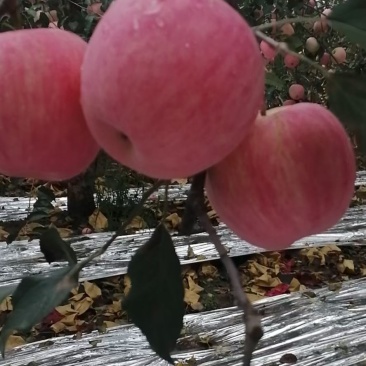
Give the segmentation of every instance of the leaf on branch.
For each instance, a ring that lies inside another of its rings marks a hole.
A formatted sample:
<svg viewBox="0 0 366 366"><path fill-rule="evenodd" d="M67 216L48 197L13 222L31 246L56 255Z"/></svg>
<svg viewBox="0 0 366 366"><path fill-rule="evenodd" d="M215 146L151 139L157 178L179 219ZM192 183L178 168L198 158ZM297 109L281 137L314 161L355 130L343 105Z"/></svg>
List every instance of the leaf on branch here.
<svg viewBox="0 0 366 366"><path fill-rule="evenodd" d="M328 78L327 89L329 109L336 115L345 126L350 128L352 131L357 133L361 145L360 148L364 151L366 151L366 75L355 74L351 73L334 73Z"/></svg>
<svg viewBox="0 0 366 366"><path fill-rule="evenodd" d="M170 354L174 348L183 326L184 308L184 290L179 259L175 251L173 242L169 233L162 223L155 230L151 237L133 256L128 267L128 275L131 280L131 288L122 306L136 325L146 337L152 349L162 358L170 363L175 364Z"/></svg>
<svg viewBox="0 0 366 366"><path fill-rule="evenodd" d="M77 264L77 258L76 254L70 244L62 239L57 229L51 226L51 227L41 234L40 241L40 247L41 251L44 255L47 262L50 263L57 261L62 261L66 260L70 265Z"/></svg>
<svg viewBox="0 0 366 366"><path fill-rule="evenodd" d="M0 348L3 358L5 353L5 348L7 340L14 330L26 332L30 330L33 326L40 322L46 316L57 306L67 299L71 291L77 284L78 280L77 276L71 277L69 274L73 267L67 267L54 272L50 276L43 275L39 275L23 278L13 294L12 299L13 310L7 319L1 331L0 338Z"/></svg>
<svg viewBox="0 0 366 366"><path fill-rule="evenodd" d="M30 213L29 214L26 220L29 223L33 222L37 222L44 219L49 218L49 214L47 212L40 210L38 211L34 211Z"/></svg>
<svg viewBox="0 0 366 366"><path fill-rule="evenodd" d="M56 198L56 197L53 191L49 188L45 186L39 186L37 190L37 195L38 199L44 199L49 201L50 202L54 201Z"/></svg>
<svg viewBox="0 0 366 366"><path fill-rule="evenodd" d="M268 85L272 86L279 90L283 90L285 86L285 85L284 81L279 78L275 73L271 72L266 72L265 77L265 84Z"/></svg>
<svg viewBox="0 0 366 366"><path fill-rule="evenodd" d="M357 43L364 48L366 48L366 0L348 0L347 1L336 6L332 9L332 13L328 16L331 26L338 31L343 33L353 42Z"/></svg>

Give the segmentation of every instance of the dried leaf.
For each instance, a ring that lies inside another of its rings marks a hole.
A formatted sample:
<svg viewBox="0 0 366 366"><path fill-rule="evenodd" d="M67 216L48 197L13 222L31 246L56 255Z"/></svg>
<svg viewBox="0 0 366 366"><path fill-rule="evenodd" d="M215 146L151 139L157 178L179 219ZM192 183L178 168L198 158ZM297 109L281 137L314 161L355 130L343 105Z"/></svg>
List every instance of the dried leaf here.
<svg viewBox="0 0 366 366"><path fill-rule="evenodd" d="M91 225L96 232L100 232L108 228L108 221L107 219L102 212L98 209L97 208L89 218L88 223L89 221L89 225Z"/></svg>
<svg viewBox="0 0 366 366"><path fill-rule="evenodd" d="M83 284L85 292L91 299L95 299L101 296L102 294L101 290L96 284L86 281Z"/></svg>
<svg viewBox="0 0 366 366"><path fill-rule="evenodd" d="M14 335L10 335L6 343L6 348L5 346L6 351L10 350L16 347L21 346L26 344L26 342L22 337Z"/></svg>
<svg viewBox="0 0 366 366"><path fill-rule="evenodd" d="M80 301L74 304L74 308L77 312L80 315L84 314L86 311L90 309L93 303L93 300L87 296Z"/></svg>

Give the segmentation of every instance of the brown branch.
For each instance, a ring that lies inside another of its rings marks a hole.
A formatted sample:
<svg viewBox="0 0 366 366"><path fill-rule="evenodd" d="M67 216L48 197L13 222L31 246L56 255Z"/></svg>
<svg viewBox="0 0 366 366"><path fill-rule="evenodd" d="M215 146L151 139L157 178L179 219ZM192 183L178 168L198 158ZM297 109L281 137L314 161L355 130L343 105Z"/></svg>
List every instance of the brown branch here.
<svg viewBox="0 0 366 366"><path fill-rule="evenodd" d="M204 202L204 187L206 175L206 171L195 176L193 179L189 197L192 199L186 201L192 205L191 210L195 211L202 225L205 229L209 236L210 240L214 245L225 267L230 279L236 301L238 307L244 311L243 319L245 326L245 342L243 362L243 366L250 366L252 355L255 349L263 335L263 330L261 324L261 317L251 303L242 288L239 273L232 260L228 255L228 252L222 243L206 212Z"/></svg>

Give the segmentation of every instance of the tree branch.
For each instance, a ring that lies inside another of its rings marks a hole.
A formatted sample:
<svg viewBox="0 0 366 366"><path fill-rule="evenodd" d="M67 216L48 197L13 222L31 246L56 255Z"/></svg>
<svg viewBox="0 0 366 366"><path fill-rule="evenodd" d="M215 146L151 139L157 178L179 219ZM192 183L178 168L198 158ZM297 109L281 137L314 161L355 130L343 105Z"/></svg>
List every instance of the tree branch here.
<svg viewBox="0 0 366 366"><path fill-rule="evenodd" d="M214 245L225 267L231 282L234 294L238 307L244 311L243 319L245 326L245 342L243 362L243 366L250 366L252 355L258 343L263 335L263 330L261 324L261 317L251 303L242 288L239 273L230 257L228 256L228 252L222 243L215 229L211 223L205 209L204 200L204 188L206 172L202 172L195 176L193 180L186 204L191 212L194 211L197 215L202 225L207 232L211 241Z"/></svg>

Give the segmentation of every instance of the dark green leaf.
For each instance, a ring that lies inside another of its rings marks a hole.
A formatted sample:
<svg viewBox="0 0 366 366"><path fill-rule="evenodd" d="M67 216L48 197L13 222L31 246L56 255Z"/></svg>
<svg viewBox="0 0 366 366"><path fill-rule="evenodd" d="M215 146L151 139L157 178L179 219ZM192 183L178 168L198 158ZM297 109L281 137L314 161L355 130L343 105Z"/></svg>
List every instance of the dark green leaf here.
<svg viewBox="0 0 366 366"><path fill-rule="evenodd" d="M40 12L40 17L38 21L37 20L36 24L43 28L48 28L49 26L50 21L47 15L43 12L41 14Z"/></svg>
<svg viewBox="0 0 366 366"><path fill-rule="evenodd" d="M283 90L285 86L285 84L283 80L278 77L275 73L271 72L266 72L265 79L265 84L271 86L272 86L279 90Z"/></svg>
<svg viewBox="0 0 366 366"><path fill-rule="evenodd" d="M54 201L56 197L55 196L54 192L50 189L44 186L40 186L37 190L37 197L40 199L44 199L49 201L50 202Z"/></svg>
<svg viewBox="0 0 366 366"><path fill-rule="evenodd" d="M336 73L331 75L328 81L327 86L328 100L329 108L340 120L344 125L350 128L353 132L357 132L362 145L362 141L366 142L366 75L355 74L351 73ZM366 143L362 148L366 149Z"/></svg>
<svg viewBox="0 0 366 366"><path fill-rule="evenodd" d="M11 244L18 236L20 231L22 228L26 223L27 222L26 219L25 220L21 220L14 224L9 233L8 237L6 238L6 242L7 244Z"/></svg>
<svg viewBox="0 0 366 366"><path fill-rule="evenodd" d="M101 9L103 12L106 12L111 4L113 0L102 0L102 4Z"/></svg>
<svg viewBox="0 0 366 366"><path fill-rule="evenodd" d="M4 357L6 341L13 332L15 330L27 332L35 325L39 323L46 316L57 306L67 299L71 291L77 284L78 278L72 277L68 275L72 267L68 267L56 271L49 276L43 275L32 276L24 278L20 283L13 294L12 298L13 310L7 319L1 331L0 340L0 349L3 357Z"/></svg>
<svg viewBox="0 0 366 366"><path fill-rule="evenodd" d="M36 210L38 211L34 211L29 214L26 220L27 220L28 223L32 222L36 222L49 217L49 215L46 211L40 210Z"/></svg>
<svg viewBox="0 0 366 366"><path fill-rule="evenodd" d="M54 207L51 202L47 199L43 198L38 198L34 204L33 207L33 211L46 211L54 209Z"/></svg>
<svg viewBox="0 0 366 366"><path fill-rule="evenodd" d="M70 265L77 264L77 257L75 253L70 244L63 240L60 236L58 231L55 227L51 227L41 234L40 241L40 247L41 251L44 255L48 263L51 263L57 261L62 261L66 260Z"/></svg>
<svg viewBox="0 0 366 366"><path fill-rule="evenodd" d="M288 46L291 50L300 51L304 46L304 41L296 35L292 35L292 36L286 38L285 40Z"/></svg>
<svg viewBox="0 0 366 366"><path fill-rule="evenodd" d="M160 224L155 230L152 236L135 254L132 258L128 268L128 274L131 280L131 288L124 302L123 306L132 320L147 338L152 349L162 358L172 364L174 363L170 355L180 334L183 325L184 307L184 292L179 259L176 254L171 237L164 225Z"/></svg>
<svg viewBox="0 0 366 366"><path fill-rule="evenodd" d="M334 7L329 17L328 17L333 28L345 34L351 41L359 44L366 49L366 0L347 0L347 1Z"/></svg>

